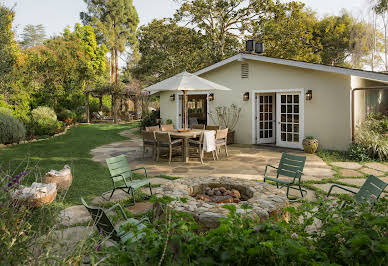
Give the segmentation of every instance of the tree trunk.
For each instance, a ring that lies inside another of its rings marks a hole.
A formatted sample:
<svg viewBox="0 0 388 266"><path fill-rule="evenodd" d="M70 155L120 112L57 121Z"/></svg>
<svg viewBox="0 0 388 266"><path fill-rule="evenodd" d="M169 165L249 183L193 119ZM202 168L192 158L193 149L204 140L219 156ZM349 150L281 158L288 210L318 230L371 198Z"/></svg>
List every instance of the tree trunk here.
<svg viewBox="0 0 388 266"><path fill-rule="evenodd" d="M115 77L116 91L118 88L118 57L117 48L114 49L115 57ZM116 104L115 105L114 122L115 123L117 124L118 123L118 119L117 115L118 115Z"/></svg>
<svg viewBox="0 0 388 266"><path fill-rule="evenodd" d="M87 93L86 92L85 97L86 113L87 123L90 123L90 119L89 104L89 93Z"/></svg>
<svg viewBox="0 0 388 266"><path fill-rule="evenodd" d="M114 53L114 49L111 49L111 84L115 83L114 82L115 72L115 66L114 62L115 62L114 58L115 54ZM114 108L114 97L112 92L111 99L111 112L113 115L115 111Z"/></svg>
<svg viewBox="0 0 388 266"><path fill-rule="evenodd" d="M99 97L99 109L102 114L103 111L103 104L102 97L103 96Z"/></svg>

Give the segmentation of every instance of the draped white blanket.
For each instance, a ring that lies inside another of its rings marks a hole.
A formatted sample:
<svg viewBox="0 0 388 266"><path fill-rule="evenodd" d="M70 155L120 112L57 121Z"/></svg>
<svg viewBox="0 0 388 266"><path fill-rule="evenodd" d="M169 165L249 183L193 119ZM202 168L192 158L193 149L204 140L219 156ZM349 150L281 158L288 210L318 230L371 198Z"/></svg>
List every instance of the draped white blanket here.
<svg viewBox="0 0 388 266"><path fill-rule="evenodd" d="M216 131L212 130L205 130L204 133L203 144L203 148L205 152L209 152L214 151L216 150L215 135Z"/></svg>

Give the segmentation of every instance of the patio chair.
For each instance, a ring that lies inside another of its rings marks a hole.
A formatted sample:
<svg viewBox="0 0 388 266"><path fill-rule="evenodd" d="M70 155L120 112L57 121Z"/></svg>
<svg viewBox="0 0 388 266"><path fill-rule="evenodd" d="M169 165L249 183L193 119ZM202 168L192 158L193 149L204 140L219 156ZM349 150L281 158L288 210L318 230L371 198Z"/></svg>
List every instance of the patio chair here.
<svg viewBox="0 0 388 266"><path fill-rule="evenodd" d="M161 125L161 130L162 132L173 131L174 129L174 125L172 124L169 124L165 125Z"/></svg>
<svg viewBox="0 0 388 266"><path fill-rule="evenodd" d="M115 119L112 117L108 117L103 114L103 112L99 111L98 113L102 119L103 120L108 120L106 121L113 120Z"/></svg>
<svg viewBox="0 0 388 266"><path fill-rule="evenodd" d="M218 160L220 152L221 152L221 147L224 146L225 150L226 156L228 156L227 143L227 138L228 128L225 129L217 130L216 131L215 141L216 143L216 154L217 160Z"/></svg>
<svg viewBox="0 0 388 266"><path fill-rule="evenodd" d="M217 125L213 126L209 125L206 125L206 130L220 130L221 128L221 126Z"/></svg>
<svg viewBox="0 0 388 266"><path fill-rule="evenodd" d="M150 147L152 150L152 158L155 159L156 155L156 144L155 131L144 131L142 132L143 142L143 160L144 158L147 147Z"/></svg>
<svg viewBox="0 0 388 266"><path fill-rule="evenodd" d="M114 193L117 189L120 189L126 193L131 193L132 198L134 206L135 202L135 198L134 191L139 188L148 185L150 190L150 194L152 195L151 183L148 177L146 169L143 167L132 169L130 168L124 155L119 155L119 156L106 159L107 164L109 169L113 185L113 190L106 192L101 195L102 198L109 201L112 197ZM143 179L139 179L133 180L133 172L138 170L144 170L145 178ZM106 199L104 195L110 193L111 193L109 199Z"/></svg>
<svg viewBox="0 0 388 266"><path fill-rule="evenodd" d="M205 130L205 125L203 124L194 124L196 125L192 125L191 128L194 129L198 129Z"/></svg>
<svg viewBox="0 0 388 266"><path fill-rule="evenodd" d="M144 218L140 220L137 220L133 218L127 218L127 217L122 207L118 204L116 204L107 210L97 207L92 207L87 205L87 204L82 197L81 201L90 214L94 223L96 226L99 232L109 237L116 242L126 243L128 240L132 243L136 241L141 240L145 235L145 233L140 231L147 227L143 224L144 220L149 222L149 218ZM119 208L121 214L125 221L115 226L107 214L116 208ZM140 233L135 235L133 232L125 232L122 228L129 224L135 226Z"/></svg>
<svg viewBox="0 0 388 266"><path fill-rule="evenodd" d="M203 158L204 154L203 147L203 140L204 134L202 131L198 139L190 139L188 140L189 146L194 147L195 149L199 154L200 160L202 165L203 163Z"/></svg>
<svg viewBox="0 0 388 266"><path fill-rule="evenodd" d="M355 201L359 202L360 203L373 203L378 200L384 190L387 186L388 184L384 182L376 177L372 175L370 175L361 187L358 192L356 192L345 187L336 184L331 186L327 194L327 197L329 197L333 189L333 188L337 187L338 188L352 193L355 194Z"/></svg>
<svg viewBox="0 0 388 266"><path fill-rule="evenodd" d="M173 150L180 147L182 151L182 158L183 156L183 140L181 139L171 140L171 137L169 132L155 132L156 142L156 160L159 161L160 154L160 150L163 149L168 149L169 151L169 165L171 162Z"/></svg>
<svg viewBox="0 0 388 266"><path fill-rule="evenodd" d="M150 131L160 131L160 129L158 125L155 126L145 127L145 131L149 132Z"/></svg>
<svg viewBox="0 0 388 266"><path fill-rule="evenodd" d="M289 200L289 188L299 190L303 199L304 196L303 191L307 194L306 190L302 189L300 184L301 178L305 164L306 158L305 156L300 156L283 153L278 167L267 164L265 168L264 179L264 183L267 179L276 183L277 188L279 188L279 183L282 186L280 187L287 186L287 190L286 195ZM276 173L276 178L267 176L267 172L268 168L269 167L276 169L277 175ZM280 179L279 176L286 177L286 179Z"/></svg>

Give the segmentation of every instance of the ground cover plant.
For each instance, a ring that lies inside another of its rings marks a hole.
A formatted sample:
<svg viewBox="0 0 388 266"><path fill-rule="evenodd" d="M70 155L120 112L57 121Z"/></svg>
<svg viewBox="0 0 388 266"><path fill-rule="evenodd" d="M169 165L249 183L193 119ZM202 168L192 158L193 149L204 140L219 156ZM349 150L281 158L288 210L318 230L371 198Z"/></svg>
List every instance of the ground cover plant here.
<svg viewBox="0 0 388 266"><path fill-rule="evenodd" d="M205 233L197 233L198 226L192 218L186 214L166 209L165 219L155 221L145 229L146 237L141 241L110 248L106 251L112 264L139 265L309 265L385 265L388 260L388 199L382 199L374 206L356 204L351 198L346 198L340 202L325 199L319 204L305 203L296 208L292 207L287 209L290 213L290 222L268 220L261 224L256 220L247 216L250 207L246 205L246 213L237 213L234 205L224 205L230 211L227 218L223 219L220 226ZM167 203L170 199L165 199L158 200ZM342 202L346 202L345 208L341 208Z"/></svg>
<svg viewBox="0 0 388 266"><path fill-rule="evenodd" d="M0 149L0 155L1 159L0 168L12 172L23 162L27 160L31 161L30 165L34 165L38 168L42 175L35 178L38 182L46 172L52 169L61 170L66 163L72 167L73 183L68 192L65 201L68 203L79 204L79 199L82 195L87 201L112 187L110 182L108 169L99 163L92 160L90 150L102 145L126 139L118 134L121 131L128 129L137 127L138 123L131 123L129 124L116 125L108 124L98 124L82 125L72 128L64 135L44 141L14 146L15 147ZM36 181L31 179L30 182Z"/></svg>

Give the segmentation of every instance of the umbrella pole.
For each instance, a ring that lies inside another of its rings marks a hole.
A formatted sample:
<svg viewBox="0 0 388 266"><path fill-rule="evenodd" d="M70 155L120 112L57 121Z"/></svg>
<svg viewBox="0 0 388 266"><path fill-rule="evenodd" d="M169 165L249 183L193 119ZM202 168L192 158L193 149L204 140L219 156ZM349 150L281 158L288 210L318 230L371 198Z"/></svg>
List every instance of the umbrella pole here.
<svg viewBox="0 0 388 266"><path fill-rule="evenodd" d="M185 90L183 90L183 95L184 93L183 98L184 118L184 130L187 130L187 91Z"/></svg>

